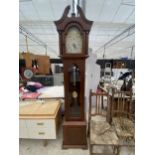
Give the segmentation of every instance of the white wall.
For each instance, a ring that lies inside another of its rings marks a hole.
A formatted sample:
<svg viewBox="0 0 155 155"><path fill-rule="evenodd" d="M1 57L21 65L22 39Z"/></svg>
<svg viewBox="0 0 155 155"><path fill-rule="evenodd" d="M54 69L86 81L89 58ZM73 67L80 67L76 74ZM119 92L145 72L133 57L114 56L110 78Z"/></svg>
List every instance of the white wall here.
<svg viewBox="0 0 155 155"><path fill-rule="evenodd" d="M85 81L85 107L86 113L88 112L89 98L89 93L90 89L95 90L96 90L98 84L100 79L100 66L96 64L97 56L94 54L90 52L89 51L89 56L86 60L86 66Z"/></svg>

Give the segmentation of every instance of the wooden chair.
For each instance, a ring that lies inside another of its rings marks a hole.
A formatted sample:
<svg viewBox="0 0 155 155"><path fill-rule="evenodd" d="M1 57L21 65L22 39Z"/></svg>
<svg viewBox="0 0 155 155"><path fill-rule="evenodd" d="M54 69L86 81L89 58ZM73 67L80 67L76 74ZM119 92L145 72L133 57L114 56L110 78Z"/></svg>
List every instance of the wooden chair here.
<svg viewBox="0 0 155 155"><path fill-rule="evenodd" d="M108 155L118 155L118 138L114 130L110 125L108 122L108 108L109 96L107 93L103 92L92 92L92 90L90 90L89 103L89 117L88 128L89 134L88 134L90 138L89 137L90 151L90 155L105 154L107 155L107 151L102 152L94 153L94 147L99 146L104 146L104 149L110 147L110 151L109 149L108 152L112 152Z"/></svg>
<svg viewBox="0 0 155 155"><path fill-rule="evenodd" d="M114 127L116 132L119 139L119 146L134 146L135 136L135 130L134 115L132 111L133 111L132 106L133 105L132 92L130 91L119 91L113 90L112 97L111 110L110 117L111 123Z"/></svg>

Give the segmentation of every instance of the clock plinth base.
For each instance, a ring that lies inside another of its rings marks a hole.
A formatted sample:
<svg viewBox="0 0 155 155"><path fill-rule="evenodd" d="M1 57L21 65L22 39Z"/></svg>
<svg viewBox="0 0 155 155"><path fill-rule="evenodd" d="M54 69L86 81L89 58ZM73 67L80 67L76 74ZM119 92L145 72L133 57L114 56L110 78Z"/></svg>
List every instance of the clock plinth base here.
<svg viewBox="0 0 155 155"><path fill-rule="evenodd" d="M87 146L86 129L86 121L65 121L63 124L63 143L62 147L63 149L74 148L80 148L85 149L89 148Z"/></svg>
<svg viewBox="0 0 155 155"><path fill-rule="evenodd" d="M88 149L87 143L86 145L65 145L63 142L62 149L73 149L80 148L85 150Z"/></svg>

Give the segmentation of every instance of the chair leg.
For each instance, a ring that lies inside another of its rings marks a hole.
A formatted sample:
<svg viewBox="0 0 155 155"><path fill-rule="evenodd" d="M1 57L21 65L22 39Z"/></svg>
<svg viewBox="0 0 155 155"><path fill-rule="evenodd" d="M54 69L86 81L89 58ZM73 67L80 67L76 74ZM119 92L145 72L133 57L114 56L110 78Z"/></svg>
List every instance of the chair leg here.
<svg viewBox="0 0 155 155"><path fill-rule="evenodd" d="M90 155L94 154L93 153L92 150L93 152L93 145L90 144Z"/></svg>
<svg viewBox="0 0 155 155"><path fill-rule="evenodd" d="M88 123L87 136L88 138L90 135L90 123Z"/></svg>
<svg viewBox="0 0 155 155"><path fill-rule="evenodd" d="M120 153L120 146L117 146L117 155L121 154Z"/></svg>
<svg viewBox="0 0 155 155"><path fill-rule="evenodd" d="M112 146L113 153L115 153L116 148L114 147L116 146Z"/></svg>
<svg viewBox="0 0 155 155"><path fill-rule="evenodd" d="M119 146L113 146L113 152L115 155L119 155Z"/></svg>

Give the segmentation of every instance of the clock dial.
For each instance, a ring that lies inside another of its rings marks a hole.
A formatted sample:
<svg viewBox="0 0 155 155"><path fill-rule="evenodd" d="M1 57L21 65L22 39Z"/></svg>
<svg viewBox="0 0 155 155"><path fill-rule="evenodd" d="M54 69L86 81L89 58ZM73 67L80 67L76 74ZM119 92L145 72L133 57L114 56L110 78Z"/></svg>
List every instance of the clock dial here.
<svg viewBox="0 0 155 155"><path fill-rule="evenodd" d="M66 36L66 41L65 45L66 49L66 53L77 54L82 52L82 36L78 28L74 27L71 27L68 31L67 35Z"/></svg>
<svg viewBox="0 0 155 155"><path fill-rule="evenodd" d="M32 70L28 69L25 69L24 72L24 77L27 79L31 79L33 75L33 74Z"/></svg>

